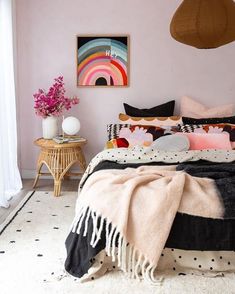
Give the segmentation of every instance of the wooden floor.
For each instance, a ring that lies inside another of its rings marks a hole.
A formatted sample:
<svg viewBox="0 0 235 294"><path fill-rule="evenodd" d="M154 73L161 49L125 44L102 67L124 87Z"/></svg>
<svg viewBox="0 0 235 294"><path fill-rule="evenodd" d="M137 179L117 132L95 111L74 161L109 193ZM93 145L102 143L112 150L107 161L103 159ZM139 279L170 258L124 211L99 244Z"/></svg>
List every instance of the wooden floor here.
<svg viewBox="0 0 235 294"><path fill-rule="evenodd" d="M16 195L14 197L10 202L10 207L6 209L7 208L4 208L0 207L0 225L11 212L19 203L25 196L28 192L35 190L43 191L53 191L54 187L53 184L53 180L47 179L40 179L37 185L36 189L33 189L33 184L34 180L32 179L27 179L23 180L23 189ZM62 191L78 191L78 188L79 180L74 180L70 179L68 180L64 180L62 184Z"/></svg>

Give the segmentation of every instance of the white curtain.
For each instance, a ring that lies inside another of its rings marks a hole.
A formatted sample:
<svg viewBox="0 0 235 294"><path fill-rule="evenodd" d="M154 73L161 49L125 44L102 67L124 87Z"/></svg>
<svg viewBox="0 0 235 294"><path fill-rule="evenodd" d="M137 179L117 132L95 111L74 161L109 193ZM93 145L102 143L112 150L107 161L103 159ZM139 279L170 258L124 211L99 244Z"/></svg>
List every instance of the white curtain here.
<svg viewBox="0 0 235 294"><path fill-rule="evenodd" d="M13 9L12 0L0 0L0 206L7 207L9 206L9 200L22 188L22 184L17 163L17 137L16 114L16 105L14 71L14 62L13 39Z"/></svg>

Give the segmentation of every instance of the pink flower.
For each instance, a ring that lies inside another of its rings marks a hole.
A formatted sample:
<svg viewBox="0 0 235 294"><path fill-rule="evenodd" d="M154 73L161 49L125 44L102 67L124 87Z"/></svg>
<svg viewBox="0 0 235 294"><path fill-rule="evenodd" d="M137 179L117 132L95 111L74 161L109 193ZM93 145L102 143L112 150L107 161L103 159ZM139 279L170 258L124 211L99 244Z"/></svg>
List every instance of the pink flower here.
<svg viewBox="0 0 235 294"><path fill-rule="evenodd" d="M78 104L80 100L76 97L70 98L65 96L65 91L63 79L63 76L59 76L59 77L54 79L55 83L50 87L48 92L45 92L45 90L39 89L37 93L33 94L35 105L34 103L34 107L36 115L44 117L44 118L48 116L60 116L65 110L69 110L72 106Z"/></svg>

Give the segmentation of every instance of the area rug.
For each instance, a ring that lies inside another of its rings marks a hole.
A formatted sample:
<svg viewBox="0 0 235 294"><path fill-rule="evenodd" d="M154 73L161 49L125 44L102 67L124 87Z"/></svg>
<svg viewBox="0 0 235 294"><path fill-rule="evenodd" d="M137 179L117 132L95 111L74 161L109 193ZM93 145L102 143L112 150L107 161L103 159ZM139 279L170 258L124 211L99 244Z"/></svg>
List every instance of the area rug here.
<svg viewBox="0 0 235 294"><path fill-rule="evenodd" d="M56 293L61 294L84 294L89 293L104 294L155 293L153 294L162 293L200 293L226 294L235 293L235 275L233 274L223 277L210 278L198 276L174 276L165 272L165 279L163 285L156 287L150 286L144 282L129 279L126 275L121 272L111 272L96 280L84 283L81 283L75 278L66 274L63 268L66 253L64 243L74 215L75 203L78 194L74 192L63 192L60 197L54 197L52 192L40 192L39 191L29 193L12 213L4 223L0 225L0 294L13 294L18 293L27 294L31 293L38 294L48 293L52 294Z"/></svg>

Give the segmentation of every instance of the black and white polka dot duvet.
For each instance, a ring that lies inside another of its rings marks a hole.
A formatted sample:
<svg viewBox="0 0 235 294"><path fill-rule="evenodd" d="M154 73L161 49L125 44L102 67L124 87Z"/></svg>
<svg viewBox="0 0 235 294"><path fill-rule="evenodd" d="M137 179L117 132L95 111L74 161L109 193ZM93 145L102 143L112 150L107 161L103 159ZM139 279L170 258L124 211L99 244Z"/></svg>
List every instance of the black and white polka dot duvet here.
<svg viewBox="0 0 235 294"><path fill-rule="evenodd" d="M85 185L88 177L93 173L99 170L106 169L124 169L128 167L134 168L143 165L175 165L177 170L183 170L193 176L211 178L216 184L219 191L225 208L224 219L213 219L177 213L171 231L160 259L157 270L162 271L169 270L179 275L192 274L197 274L209 276L222 275L229 271L235 271L235 161L235 151L211 150L185 151L176 153L159 151L140 147L136 147L131 149L121 148L101 151L90 163L80 183L80 190ZM66 270L71 274L84 280L88 280L96 278L103 274L108 270L112 270L117 269L117 264L110 259L105 252L105 232L101 234L100 240L95 248L90 245L91 233L93 230L93 223L89 221L87 237L70 232L66 240L67 258L65 264Z"/></svg>

